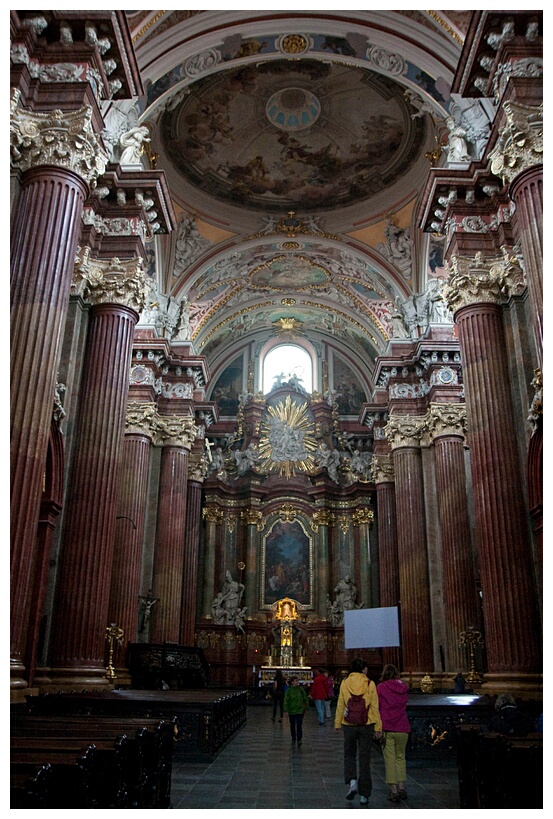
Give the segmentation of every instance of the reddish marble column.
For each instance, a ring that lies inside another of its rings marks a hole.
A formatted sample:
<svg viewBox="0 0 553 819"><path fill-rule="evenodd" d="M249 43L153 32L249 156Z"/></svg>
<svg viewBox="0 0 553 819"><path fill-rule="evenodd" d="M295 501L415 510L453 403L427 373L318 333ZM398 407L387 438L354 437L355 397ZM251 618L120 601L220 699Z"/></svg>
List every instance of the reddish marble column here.
<svg viewBox="0 0 553 819"><path fill-rule="evenodd" d="M380 606L385 607L398 607L400 598L399 567L397 544L397 534L395 488L392 456L379 456L375 455L372 462L373 478L376 485L377 517L377 523L380 577ZM393 647L383 647L382 652L383 664L391 663L400 668L400 649Z"/></svg>
<svg viewBox="0 0 553 819"><path fill-rule="evenodd" d="M167 431L167 437L162 452L161 460L156 541L152 587L154 595L159 600L152 613L149 638L151 643L179 643L181 632L181 610L185 561L184 557L188 535L187 517L188 461L190 447L194 439L193 418L175 415L170 417L163 416L161 420Z"/></svg>
<svg viewBox="0 0 553 819"><path fill-rule="evenodd" d="M140 591L145 518L152 439L155 430L156 414L155 403L128 402L126 416L127 431L124 438L122 466L120 476L115 539L108 620L118 625L124 632L123 644L124 648L116 659L116 666L124 666L129 643L136 642L138 638L138 607Z"/></svg>
<svg viewBox="0 0 553 819"><path fill-rule="evenodd" d="M428 561L421 454L419 445L420 431L420 419L398 416L390 416L386 430L393 450L397 524L397 545L399 568L401 639L404 672L427 673L433 671L433 652Z"/></svg>
<svg viewBox="0 0 553 819"><path fill-rule="evenodd" d="M524 266L530 301L531 311L534 323L534 333L538 362L538 366L542 368L543 350L543 167L539 166L530 168L519 175L511 185L510 193L516 205L516 215L514 228L515 236L519 239L524 259Z"/></svg>
<svg viewBox="0 0 553 819"><path fill-rule="evenodd" d="M188 480L188 486L186 520L186 537L184 547L183 588L181 614L181 629L179 642L183 645L194 646L198 581L198 562L201 516L202 484L201 480Z"/></svg>
<svg viewBox="0 0 553 819"><path fill-rule="evenodd" d="M123 305L108 303L92 306L84 364L74 449L75 453L68 498L55 603L50 664L52 682L105 683L106 647L105 631L108 624L108 612L117 505L117 491L122 451L129 372L134 329L139 316L135 311Z"/></svg>
<svg viewBox="0 0 553 819"><path fill-rule="evenodd" d="M532 571L527 519L516 443L520 430L515 427L509 379L509 372L500 304L489 302L464 304L455 314L462 355L466 397L468 441L470 446L477 537L482 587L488 666L490 672L506 673L539 671L541 653L535 591Z"/></svg>
<svg viewBox="0 0 553 819"><path fill-rule="evenodd" d="M12 606L11 629L11 652L12 674L22 675L30 594L36 550L37 529L62 333L65 321L83 203L87 190L85 180L69 170L43 166L28 170L23 177L23 185L14 222L11 249L11 533L11 596Z"/></svg>
<svg viewBox="0 0 553 819"><path fill-rule="evenodd" d="M442 550L443 595L446 637L446 670L453 672L469 668L466 647L459 646L459 635L471 626L478 631L479 625L478 604L469 520L464 453L464 438L465 406L458 404L432 404L429 416L429 423L435 451L436 489Z"/></svg>

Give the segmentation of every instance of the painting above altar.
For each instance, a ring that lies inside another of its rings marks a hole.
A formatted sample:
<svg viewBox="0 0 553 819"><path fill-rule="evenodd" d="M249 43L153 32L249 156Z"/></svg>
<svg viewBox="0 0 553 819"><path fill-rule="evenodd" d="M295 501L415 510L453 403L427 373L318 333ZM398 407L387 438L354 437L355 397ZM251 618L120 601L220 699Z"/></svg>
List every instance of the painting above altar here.
<svg viewBox="0 0 553 819"><path fill-rule="evenodd" d="M312 606L312 539L300 521L297 519L292 522L288 521L276 520L263 540L263 561L264 567L262 605L266 608L285 596L291 597L302 606Z"/></svg>

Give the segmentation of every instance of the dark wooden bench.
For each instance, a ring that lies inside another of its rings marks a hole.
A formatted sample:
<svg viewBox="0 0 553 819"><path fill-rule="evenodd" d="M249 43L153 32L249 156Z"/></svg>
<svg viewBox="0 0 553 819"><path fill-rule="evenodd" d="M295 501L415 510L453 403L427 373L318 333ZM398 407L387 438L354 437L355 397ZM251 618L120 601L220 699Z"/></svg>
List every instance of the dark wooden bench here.
<svg viewBox="0 0 553 819"><path fill-rule="evenodd" d="M95 807L170 808L170 793L175 725L155 718L128 718L76 715L39 716L19 714L12 721L12 749L29 755L33 752L43 754L42 762L53 764L52 756L44 756L48 750L75 754L84 747L92 745L94 749L94 764L87 785L93 792L91 799Z"/></svg>
<svg viewBox="0 0 553 819"><path fill-rule="evenodd" d="M458 725L456 739L460 794L460 807L467 809L541 809L543 805L543 739L541 734L530 734L524 737L503 735L489 731L485 725Z"/></svg>

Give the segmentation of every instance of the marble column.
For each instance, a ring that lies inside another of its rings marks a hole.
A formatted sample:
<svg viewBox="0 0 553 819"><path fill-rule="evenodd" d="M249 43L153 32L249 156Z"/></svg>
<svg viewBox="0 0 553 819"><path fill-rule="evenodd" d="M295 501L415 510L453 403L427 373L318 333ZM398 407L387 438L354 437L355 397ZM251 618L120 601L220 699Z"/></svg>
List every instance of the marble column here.
<svg viewBox="0 0 553 819"><path fill-rule="evenodd" d="M52 685L105 685L106 645L105 630L108 625L110 587L117 513L117 492L120 475L130 366L134 329L144 302L145 289L141 259L130 260L124 264L118 260L104 261L87 259L75 272L75 288L92 302L74 441L74 455L67 500L54 609L50 660Z"/></svg>
<svg viewBox="0 0 553 819"><path fill-rule="evenodd" d="M529 528L517 448L517 437L521 431L515 425L501 307L502 300L516 293L525 285L520 271L507 259L486 259L478 252L474 258L456 257L444 295L454 315L462 354L467 414L467 439L470 448L477 542L482 591L488 669L491 674L520 674L538 672L541 666L540 629L529 539Z"/></svg>
<svg viewBox="0 0 553 819"><path fill-rule="evenodd" d="M460 633L472 627L478 631L479 625L478 604L469 520L464 453L464 434L466 419L465 404L440 404L432 403L427 418L429 436L434 443L437 498L442 550L443 598L446 638L445 655L447 672L455 672L468 668L468 659L465 646L459 646Z"/></svg>
<svg viewBox="0 0 553 819"><path fill-rule="evenodd" d="M393 415L388 420L385 433L392 448L395 480L397 527L397 544L399 565L401 638L404 670L410 673L430 673L433 669L433 651L429 577L420 439L422 418Z"/></svg>
<svg viewBox="0 0 553 819"><path fill-rule="evenodd" d="M212 617L211 605L215 596L215 560L217 544L217 526L222 524L224 515L223 511L214 506L203 507L202 516L206 524L205 541L205 548L204 550L205 558L202 570L203 577L202 592L203 617Z"/></svg>
<svg viewBox="0 0 553 819"><path fill-rule="evenodd" d="M189 459L186 519L186 537L184 547L183 586L181 614L180 645L194 646L198 582L198 562L201 518L202 486L207 470L207 464L203 455L192 453Z"/></svg>
<svg viewBox="0 0 553 819"><path fill-rule="evenodd" d="M152 586L154 595L159 601L153 611L150 623L150 643L179 643L181 626L181 609L187 533L186 524L189 452L195 437L194 418L189 416L172 415L160 417L162 428L158 434L163 446L160 469L158 512Z"/></svg>
<svg viewBox="0 0 553 819"><path fill-rule="evenodd" d="M36 549L36 536L57 372L83 206L89 187L105 169L107 158L92 128L90 107L69 113L53 112L46 114L28 112L17 108L16 97L12 109L11 134L13 164L21 172L21 189L14 217L11 241L11 557L11 646L12 688L25 687L23 658Z"/></svg>
<svg viewBox="0 0 553 819"><path fill-rule="evenodd" d="M357 603L362 603L363 608L370 608L374 606L372 594L372 571L370 549L370 529L373 523L374 517L373 511L367 508L353 510L352 521L355 528L358 529L359 545L359 565L360 585Z"/></svg>
<svg viewBox="0 0 553 819"><path fill-rule="evenodd" d="M260 510L256 509L248 509L241 512L241 518L246 528L246 563L244 579L245 590L243 603L247 608L247 616L252 617L257 612L259 605L259 586L260 580L258 563L259 545L259 535L262 525L262 514Z"/></svg>
<svg viewBox="0 0 553 819"><path fill-rule="evenodd" d="M393 459L392 455L380 454L375 454L371 462L372 478L376 486L377 518L380 577L380 606L385 607L394 607L399 606L400 597L399 566L397 543L397 531L394 472ZM382 652L383 664L391 663L401 669L399 648L393 647L383 647Z"/></svg>
<svg viewBox="0 0 553 819"><path fill-rule="evenodd" d="M513 224L514 238L519 241L524 260L524 267L534 325L534 331L538 367L542 368L543 346L543 130L543 106L522 104L508 99L503 105L499 115L505 119L499 130L496 145L490 155L490 170L501 177L504 184L510 185L509 194L516 206Z"/></svg>
<svg viewBox="0 0 553 819"><path fill-rule="evenodd" d="M317 574L317 588L316 607L319 617L323 619L328 617L327 603L329 599L330 589L330 572L329 537L328 529L334 520L334 516L327 510L316 510L313 514L313 525L317 534L318 549Z"/></svg>
<svg viewBox="0 0 553 819"><path fill-rule="evenodd" d="M115 542L112 571L108 621L118 625L124 632L123 644L125 648L116 656L116 667L125 666L126 646L138 640L138 609L141 581L143 544L149 473L152 442L157 422L156 404L152 402L128 402L126 412L126 428L124 437L122 467L120 475Z"/></svg>

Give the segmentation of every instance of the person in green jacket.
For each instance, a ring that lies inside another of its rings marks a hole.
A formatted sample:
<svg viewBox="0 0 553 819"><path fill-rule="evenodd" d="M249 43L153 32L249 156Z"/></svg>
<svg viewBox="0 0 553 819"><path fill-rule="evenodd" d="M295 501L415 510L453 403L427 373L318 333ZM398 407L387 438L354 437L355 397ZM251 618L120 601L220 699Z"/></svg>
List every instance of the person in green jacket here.
<svg viewBox="0 0 553 819"><path fill-rule="evenodd" d="M302 724L304 715L309 706L309 702L307 693L303 687L299 686L299 679L296 675L290 678L290 684L284 696L284 712L288 714L290 723L291 741L294 746L297 741L298 748L302 743Z"/></svg>

